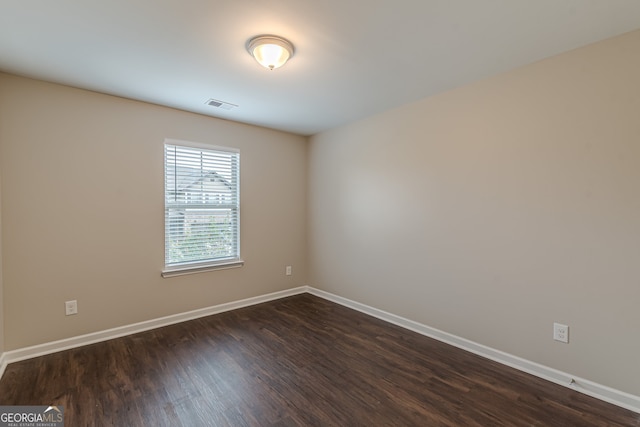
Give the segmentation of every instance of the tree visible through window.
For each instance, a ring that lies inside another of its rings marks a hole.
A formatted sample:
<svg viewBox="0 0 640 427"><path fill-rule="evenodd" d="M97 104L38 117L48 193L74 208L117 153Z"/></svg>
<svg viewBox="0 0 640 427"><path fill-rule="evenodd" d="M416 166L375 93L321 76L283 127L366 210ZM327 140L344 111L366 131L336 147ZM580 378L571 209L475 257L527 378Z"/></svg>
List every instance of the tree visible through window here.
<svg viewBox="0 0 640 427"><path fill-rule="evenodd" d="M165 145L165 267L170 269L182 267L215 265L239 260L239 153L233 149L221 148L201 148L169 144Z"/></svg>

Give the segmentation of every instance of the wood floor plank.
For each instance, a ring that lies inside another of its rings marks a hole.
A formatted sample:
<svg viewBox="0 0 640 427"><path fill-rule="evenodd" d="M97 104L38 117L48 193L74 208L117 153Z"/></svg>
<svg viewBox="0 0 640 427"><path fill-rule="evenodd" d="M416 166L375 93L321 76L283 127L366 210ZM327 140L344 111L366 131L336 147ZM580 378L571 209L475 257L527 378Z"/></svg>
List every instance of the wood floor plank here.
<svg viewBox="0 0 640 427"><path fill-rule="evenodd" d="M11 364L0 381L0 405L35 405L52 404L64 406L66 425L75 426L443 426L640 426L640 415L606 403L308 294L304 294Z"/></svg>

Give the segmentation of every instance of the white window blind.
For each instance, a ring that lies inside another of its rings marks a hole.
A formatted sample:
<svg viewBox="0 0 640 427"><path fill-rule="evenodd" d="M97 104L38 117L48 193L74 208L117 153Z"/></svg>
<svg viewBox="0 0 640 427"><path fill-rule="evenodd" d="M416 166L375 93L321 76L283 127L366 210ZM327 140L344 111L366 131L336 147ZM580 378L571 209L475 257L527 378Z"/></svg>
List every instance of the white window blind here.
<svg viewBox="0 0 640 427"><path fill-rule="evenodd" d="M175 145L166 143L165 151L165 270L205 267L232 263L240 260L239 234L239 152L231 149L219 148L212 149Z"/></svg>

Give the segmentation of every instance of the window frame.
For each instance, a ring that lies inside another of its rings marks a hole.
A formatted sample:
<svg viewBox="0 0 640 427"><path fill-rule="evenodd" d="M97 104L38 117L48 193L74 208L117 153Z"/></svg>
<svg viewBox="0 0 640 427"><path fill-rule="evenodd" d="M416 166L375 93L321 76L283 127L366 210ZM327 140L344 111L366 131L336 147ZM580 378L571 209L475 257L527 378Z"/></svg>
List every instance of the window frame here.
<svg viewBox="0 0 640 427"><path fill-rule="evenodd" d="M242 267L245 261L241 258L240 235L241 226L240 221L241 214L240 209L240 150L236 148L172 139L165 139L163 146L163 192L164 218L163 222L164 230L164 268L161 273L162 277L171 277L216 270ZM169 208L167 201L167 146L173 146L188 149L236 154L237 156L237 171L235 192L237 219L237 229L235 234L237 241L234 243L237 248L237 256L197 261L188 261L180 263L173 263L167 264L167 246L168 242L167 235L167 215Z"/></svg>

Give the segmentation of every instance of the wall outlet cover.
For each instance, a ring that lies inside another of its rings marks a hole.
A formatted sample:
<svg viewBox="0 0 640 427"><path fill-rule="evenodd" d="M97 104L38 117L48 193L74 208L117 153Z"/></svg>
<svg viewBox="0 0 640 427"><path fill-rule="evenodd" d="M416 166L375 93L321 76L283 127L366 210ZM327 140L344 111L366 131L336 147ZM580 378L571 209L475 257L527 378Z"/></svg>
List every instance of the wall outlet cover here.
<svg viewBox="0 0 640 427"><path fill-rule="evenodd" d="M569 342L569 326L562 324L558 323L554 323L554 326L553 339L560 342L567 343Z"/></svg>

